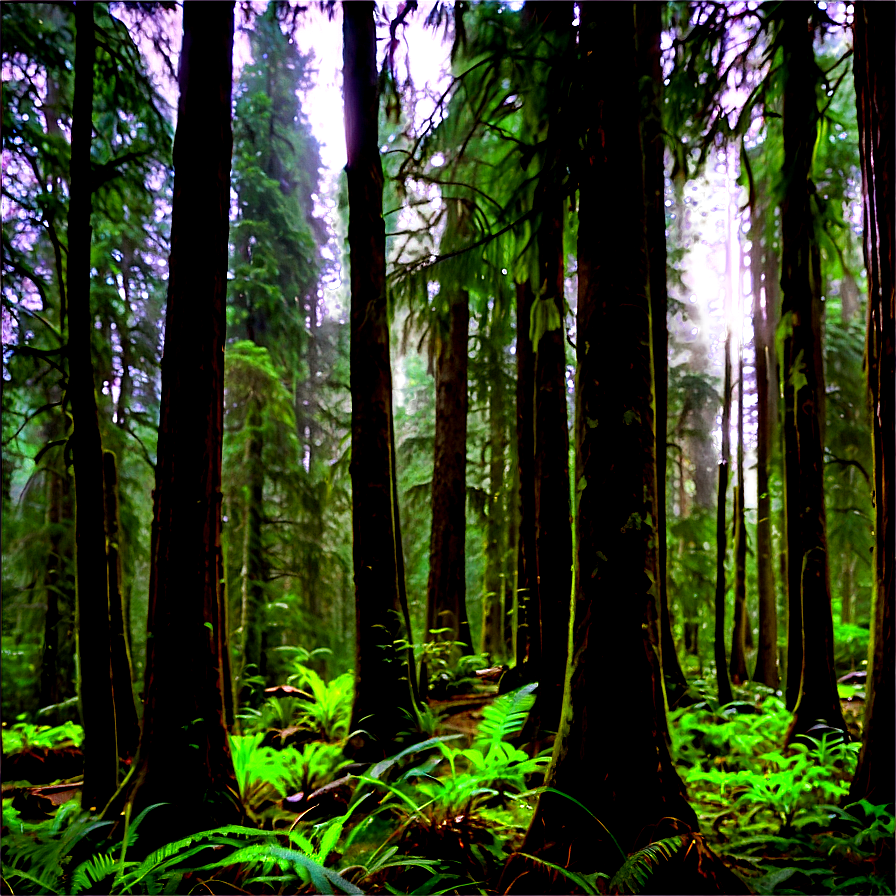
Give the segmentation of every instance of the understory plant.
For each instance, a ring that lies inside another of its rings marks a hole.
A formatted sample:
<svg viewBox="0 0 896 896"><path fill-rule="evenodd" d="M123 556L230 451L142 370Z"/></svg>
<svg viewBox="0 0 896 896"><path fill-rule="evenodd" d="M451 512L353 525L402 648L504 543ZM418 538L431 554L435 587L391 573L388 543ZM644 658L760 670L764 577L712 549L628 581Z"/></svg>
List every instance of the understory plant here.
<svg viewBox="0 0 896 896"><path fill-rule="evenodd" d="M58 726L38 725L28 722L26 714L21 714L12 726L2 725L2 751L5 755L35 749L54 749L64 746L80 747L84 739L84 731L81 726L71 721L67 721Z"/></svg>

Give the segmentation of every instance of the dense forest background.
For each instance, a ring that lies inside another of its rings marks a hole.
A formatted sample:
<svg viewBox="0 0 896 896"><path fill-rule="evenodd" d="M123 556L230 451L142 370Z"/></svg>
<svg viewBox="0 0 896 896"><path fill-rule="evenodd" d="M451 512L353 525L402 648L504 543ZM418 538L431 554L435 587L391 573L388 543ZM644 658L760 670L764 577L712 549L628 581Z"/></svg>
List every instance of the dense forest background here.
<svg viewBox="0 0 896 896"><path fill-rule="evenodd" d="M893 892L894 725L893 538L893 3L542 3L4 3L2 11L2 433L3 892L525 892Z"/></svg>

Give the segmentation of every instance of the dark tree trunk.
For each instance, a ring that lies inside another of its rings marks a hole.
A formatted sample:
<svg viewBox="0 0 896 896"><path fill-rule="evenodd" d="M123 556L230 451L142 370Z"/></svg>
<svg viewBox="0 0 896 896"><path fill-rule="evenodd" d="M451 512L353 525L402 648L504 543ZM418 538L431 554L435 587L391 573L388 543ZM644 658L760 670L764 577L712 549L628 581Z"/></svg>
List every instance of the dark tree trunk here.
<svg viewBox="0 0 896 896"><path fill-rule="evenodd" d="M115 455L111 450L103 453L104 467L105 505L109 599L111 635L111 659L118 755L122 758L132 758L136 753L139 737L139 724L132 686L133 674L130 651L129 634L126 627L122 593L121 530L119 504L119 491L117 467Z"/></svg>
<svg viewBox="0 0 896 896"><path fill-rule="evenodd" d="M774 580L770 483L770 468L776 431L778 385L774 338L777 314L777 270L769 277L766 273L775 255L773 246L765 234L765 211L754 206L751 212L753 231L751 254L753 301L752 311L756 362L757 398L757 512L756 546L759 623L758 646L754 679L774 689L779 688L779 674L777 662L777 646L778 630L776 593Z"/></svg>
<svg viewBox="0 0 896 896"><path fill-rule="evenodd" d="M746 604L746 566L747 544L744 492L744 426L743 403L744 398L743 379L743 340L741 337L738 348L738 406L737 429L738 436L737 457L737 483L734 504L735 597L731 655L729 668L731 680L734 684L743 684L748 678L746 659L746 634L749 627ZM738 309L741 304L738 298Z"/></svg>
<svg viewBox="0 0 896 896"><path fill-rule="evenodd" d="M731 363L730 355L731 345L730 327L726 333L724 349L724 381L722 403L721 457L718 467L718 498L716 536L717 559L716 568L714 654L716 668L719 704L731 703L732 695L725 654L725 616L726 574L725 565L727 550L726 506L730 464Z"/></svg>
<svg viewBox="0 0 896 896"><path fill-rule="evenodd" d="M820 372L817 296L813 260L814 233L810 196L811 161L816 139L818 116L815 87L820 74L813 54L813 29L807 27L815 6L805 3L785 4L782 29L784 79L783 112L784 163L783 174L785 189L781 206L782 232L782 319L785 330L783 362L788 401L784 434L789 608L800 607L800 619L790 621L789 650L800 639L794 625L801 620L802 653L798 695L787 741L821 720L838 729L845 728L837 690L833 661L833 628L826 537L822 437L820 426L824 385ZM788 655L788 702L793 701L794 662Z"/></svg>
<svg viewBox="0 0 896 896"><path fill-rule="evenodd" d="M517 666L526 666L525 677L529 680L538 680L541 653L539 601L537 587L535 544L534 424L534 355L530 333L531 310L534 298L531 283L527 280L516 284L516 306L517 310L516 339L517 378L516 389L516 420L519 492L518 496L519 520L517 583L518 603Z"/></svg>
<svg viewBox="0 0 896 896"><path fill-rule="evenodd" d="M413 711L407 659L394 643L404 636L400 600L397 518L393 483L392 393L385 277L385 233L382 215L383 176L378 143L378 103L374 4L366 2L343 3L345 123L346 128L351 276L351 345L353 552L356 607L356 690L351 726L370 733L352 748L360 755L382 756L387 754Z"/></svg>
<svg viewBox="0 0 896 896"><path fill-rule="evenodd" d="M51 462L48 457L47 472L47 508L48 550L44 580L47 608L44 627L44 646L41 662L40 687L40 707L60 704L75 695L75 590L70 559L73 547L71 525L73 514L70 480L62 462L62 453L57 451ZM44 431L46 443L63 437L63 418L59 415L52 415ZM64 720L58 709L46 717L49 724L57 724Z"/></svg>
<svg viewBox="0 0 896 896"><path fill-rule="evenodd" d="M223 428L223 374L230 195L232 58L234 25L233 3L184 6L183 41L179 74L180 94L174 152L175 176L157 468L152 535L143 731L131 780L122 793L131 792L134 815L152 803L168 803L149 814L141 827L141 849L196 831L239 820L241 813L224 721L224 673L227 644L221 588L221 471ZM121 807L116 799L106 811L116 821Z"/></svg>
<svg viewBox="0 0 896 896"><path fill-rule="evenodd" d="M587 147L581 168L578 255L576 438L577 535L573 649L561 723L547 785L575 797L575 802L552 792L542 793L522 851L582 872L617 868L626 853L671 830L698 824L667 751L661 677L658 660L644 628L654 601L650 573L655 567L655 454L654 449L652 340L648 257L639 135L633 11L629 4L582 4L580 36L587 89L601 94L582 106ZM608 737L600 721L602 669L626 668L628 696L614 722L625 738ZM566 878L544 881L525 860L510 860L503 880L517 892L569 892ZM600 43L600 33L612 33L613 41Z"/></svg>
<svg viewBox="0 0 896 896"><path fill-rule="evenodd" d="M468 403L468 387L469 301L467 291L460 289L450 302L448 332L438 343L435 373L436 395L434 461L432 487L432 520L427 612L427 641L431 630L445 628L452 630L446 639L462 643L464 654L473 653L465 599L466 446Z"/></svg>
<svg viewBox="0 0 896 896"><path fill-rule="evenodd" d="M896 573L894 561L894 463L896 459L896 419L894 415L893 386L896 376L894 276L894 146L894 89L893 4L856 4L855 25L855 71L864 207L864 249L868 281L869 310L867 352L867 373L873 424L875 523L876 549L869 680L864 721L863 746L848 800L865 798L876 803L893 802L896 785L894 778L894 726L896 636L894 632L894 604L896 600Z"/></svg>
<svg viewBox="0 0 896 896"><path fill-rule="evenodd" d="M502 321L493 319L489 328L488 343L485 349L490 367L489 402L489 489L487 509L485 563L480 652L490 657L493 662L504 662L505 656L503 617L505 557L507 545L505 470L506 463L505 398L502 358L505 333Z"/></svg>
<svg viewBox="0 0 896 896"><path fill-rule="evenodd" d="M83 808L102 807L115 791L118 773L112 681L108 589L106 562L102 448L91 352L93 321L90 305L91 189L90 153L92 120L95 37L92 3L75 5L76 44L75 80L69 189L68 248L69 397L74 425L72 443L75 471L78 640L81 689L81 717L86 732Z"/></svg>
<svg viewBox="0 0 896 896"><path fill-rule="evenodd" d="M642 118L641 134L644 157L644 183L646 208L655 385L655 426L656 434L658 567L656 575L656 592L658 596L660 653L667 698L670 705L677 705L687 693L687 683L679 661L672 631L668 594L666 516L668 357L665 214L664 195L664 149L662 125L662 93L663 79L660 48L662 25L662 4L641 3L636 6L638 70L646 96L641 100L646 112Z"/></svg>
<svg viewBox="0 0 896 896"><path fill-rule="evenodd" d="M567 95L569 88L565 65L572 45L572 3L532 3L533 22L541 29L543 44L549 55L546 90L552 104L546 127L539 135L546 142L534 198L538 275L535 315L534 374L535 387L534 414L536 564L541 632L541 662L538 691L532 717L541 730L554 731L558 728L563 700L571 606L572 566L572 530L570 492L565 339L565 265L563 249L564 203L561 184L566 169L563 161L565 120L569 115Z"/></svg>

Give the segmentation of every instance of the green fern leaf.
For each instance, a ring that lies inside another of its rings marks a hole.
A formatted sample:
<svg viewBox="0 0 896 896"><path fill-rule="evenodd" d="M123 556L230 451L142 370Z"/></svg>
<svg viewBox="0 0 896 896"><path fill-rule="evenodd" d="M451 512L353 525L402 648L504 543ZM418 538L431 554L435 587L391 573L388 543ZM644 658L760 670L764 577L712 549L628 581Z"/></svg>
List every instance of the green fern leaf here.
<svg viewBox="0 0 896 896"><path fill-rule="evenodd" d="M93 856L78 866L73 873L70 886L73 896L75 896L92 885L100 882L115 873L119 863L110 851L102 854Z"/></svg>
<svg viewBox="0 0 896 896"><path fill-rule="evenodd" d="M488 757L499 743L520 732L535 700L533 693L537 687L537 683L531 683L517 690L499 697L490 705L483 708L483 717L479 727L479 735L473 745L473 749L478 749Z"/></svg>
<svg viewBox="0 0 896 896"><path fill-rule="evenodd" d="M674 836L649 844L637 852L629 856L610 881L609 888L611 892L623 892L638 893L645 885L658 864L662 861L668 861L682 848L684 841L681 836Z"/></svg>

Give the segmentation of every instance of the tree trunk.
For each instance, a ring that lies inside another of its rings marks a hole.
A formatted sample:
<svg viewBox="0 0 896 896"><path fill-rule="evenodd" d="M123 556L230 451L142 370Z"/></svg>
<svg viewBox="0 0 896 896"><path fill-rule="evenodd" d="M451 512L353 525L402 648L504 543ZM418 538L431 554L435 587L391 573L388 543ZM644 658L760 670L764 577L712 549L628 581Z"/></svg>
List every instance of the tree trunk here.
<svg viewBox="0 0 896 896"><path fill-rule="evenodd" d="M744 492L744 425L743 402L744 398L743 379L744 366L743 361L743 339L741 335L738 348L738 406L737 429L738 438L737 455L737 482L734 505L735 519L734 525L735 555L735 597L731 655L729 668L732 684L743 684L749 678L746 663L746 635L749 624L746 605L746 566L747 544ZM740 312L740 296L736 301L741 322L743 316Z"/></svg>
<svg viewBox="0 0 896 896"><path fill-rule="evenodd" d="M72 552L71 522L72 518L71 482L66 473L61 452L57 451L47 465L47 509L48 549L44 581L47 608L44 625L44 645L41 662L40 685L40 707L60 704L75 695L75 670L74 655L76 638L74 628L76 600L70 557ZM63 418L59 415L51 415L44 430L45 443L59 439L63 436ZM63 719L57 709L47 717L48 724L59 724ZM54 396L58 401L58 391Z"/></svg>
<svg viewBox="0 0 896 896"><path fill-rule="evenodd" d="M186 4L183 16L183 44L179 74L180 94L174 152L175 175L156 483L152 534L143 733L129 786L134 814L154 803L168 803L149 814L141 827L141 850L201 830L240 820L241 812L224 722L223 673L227 644L221 588L221 468L223 429L223 375L230 196L232 55L234 26L233 3L202 6ZM116 798L107 809L106 816L117 820L122 805Z"/></svg>
<svg viewBox="0 0 896 896"><path fill-rule="evenodd" d="M765 273L773 263L774 248L765 234L766 222L765 209L755 206L751 209L752 233L751 263L753 298L752 312L756 361L757 401L757 517L756 544L759 621L758 646L754 679L774 689L780 686L777 662L777 647L778 629L776 592L774 579L770 482L770 468L776 431L778 382L775 357L774 330L776 318L777 272L770 277Z"/></svg>
<svg viewBox="0 0 896 896"><path fill-rule="evenodd" d="M526 666L525 679L538 681L541 655L540 630L540 609L536 571L535 535L534 428L534 356L530 332L531 311L534 298L530 280L516 284L516 350L517 370L516 393L516 420L519 491L518 495L519 523L517 577L518 611L517 649L516 660L518 667Z"/></svg>
<svg viewBox="0 0 896 896"><path fill-rule="evenodd" d="M896 637L894 633L894 604L896 600L896 574L894 560L894 461L896 457L896 419L893 402L893 384L896 379L894 264L893 186L896 175L893 146L894 124L893 48L894 6L862 3L855 6L855 70L864 208L864 249L868 281L869 310L867 352L867 373L873 426L875 525L875 574L868 682L862 750L848 800L865 798L878 804L894 800L894 726Z"/></svg>
<svg viewBox="0 0 896 896"><path fill-rule="evenodd" d="M813 29L806 27L814 6L804 3L789 3L784 8L781 40L784 54L783 136L784 148L782 219L782 318L785 329L783 361L788 392L785 431L788 581L790 609L799 603L802 628L802 654L798 696L786 741L822 720L839 730L845 728L837 690L833 661L833 629L826 538L822 437L820 427L824 386L820 373L818 318L813 268L813 223L810 198L811 159L816 140L818 114L815 87L820 74L813 55ZM788 656L788 701L792 700L795 670ZM789 647L799 640L791 619Z"/></svg>
<svg viewBox="0 0 896 896"><path fill-rule="evenodd" d="M579 872L618 868L625 854L657 837L698 824L665 746L661 671L644 626L654 600L650 575L656 563L652 340L647 244L639 134L633 10L629 4L582 5L580 39L588 88L602 91L595 101L581 105L587 141L581 172L578 250L576 437L577 516L573 645L562 719L546 784L575 800L550 792L542 794L522 850ZM625 738L608 737L600 721L603 669L626 668L628 695L613 721ZM568 880L542 881L524 860L510 860L503 879L518 892L568 892ZM598 43L600 33L613 34L611 43Z"/></svg>
<svg viewBox="0 0 896 896"><path fill-rule="evenodd" d="M469 299L466 290L459 289L450 302L448 334L438 341L435 375L436 395L434 461L432 484L432 520L428 590L426 640L430 640L430 631L447 627L451 632L443 640L461 642L464 654L473 652L465 599L466 455L468 392Z"/></svg>
<svg viewBox="0 0 896 896"><path fill-rule="evenodd" d="M111 641L111 659L118 755L122 758L132 758L136 753L139 737L139 724L132 687L133 675L130 650L129 633L126 628L122 593L121 530L119 506L119 487L115 454L108 450L103 453L104 467L105 507Z"/></svg>
<svg viewBox="0 0 896 896"><path fill-rule="evenodd" d="M653 3L641 3L636 6L637 51L638 69L644 91L647 111L642 120L641 133L644 157L644 183L646 207L655 384L655 425L656 435L658 567L656 577L659 617L660 654L667 697L670 705L677 705L687 693L687 683L679 661L672 631L668 592L666 516L668 356L665 214L664 195L664 149L662 123L662 93L663 79L660 48L662 25L662 5Z"/></svg>
<svg viewBox="0 0 896 896"><path fill-rule="evenodd" d="M243 558L241 573L241 610L240 623L243 670L239 704L258 708L264 698L263 690L266 684L250 686L246 678L266 678L265 586L267 571L263 553L262 528L264 513L264 480L262 418L263 410L260 397L253 393L248 397L245 425L247 436L244 459L247 476L244 511Z"/></svg>
<svg viewBox="0 0 896 896"><path fill-rule="evenodd" d="M507 528L505 504L506 491L504 486L506 458L505 409L505 392L501 359L504 339L502 322L493 318L489 330L488 343L485 349L490 367L489 406L489 487L487 511L484 584L480 652L490 657L493 662L502 662L505 657L503 622L504 581Z"/></svg>
<svg viewBox="0 0 896 896"><path fill-rule="evenodd" d="M383 176L378 143L378 103L374 4L366 2L343 3L344 77L351 282L351 339L352 455L351 461L354 577L356 606L356 689L351 728L368 732L351 747L358 756L380 757L389 754L399 731L408 727L408 716L413 712L407 659L395 644L403 636L398 575L397 509L393 497L392 391L385 277L385 233L382 215Z"/></svg>
<svg viewBox="0 0 896 896"><path fill-rule="evenodd" d="M93 321L90 305L91 200L90 163L95 45L93 5L79 3L75 9L76 39L75 80L69 189L68 244L69 396L74 426L71 438L75 466L77 602L77 632L81 687L81 717L86 732L83 808L101 807L113 794L119 780L112 684L109 610L104 517L103 459L91 353Z"/></svg>
<svg viewBox="0 0 896 896"><path fill-rule="evenodd" d="M534 358L535 546L541 630L541 665L536 703L531 716L541 730L557 731L562 710L571 608L572 565L572 532L570 490L565 341L565 266L563 249L564 205L561 182L565 172L564 118L569 116L565 62L572 46L572 3L532 3L533 19L542 32L543 47L548 48L547 94L552 102L546 126L538 135L546 142L534 200L538 262L537 294L532 325Z"/></svg>
<svg viewBox="0 0 896 896"><path fill-rule="evenodd" d="M717 519L716 532L717 561L716 566L714 656L717 676L718 698L720 704L727 704L733 700L725 653L725 619L726 573L725 567L727 548L726 508L730 461L731 368L731 334L729 326L726 332L724 351L724 381L722 403L721 457L719 462Z"/></svg>

